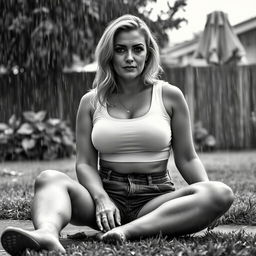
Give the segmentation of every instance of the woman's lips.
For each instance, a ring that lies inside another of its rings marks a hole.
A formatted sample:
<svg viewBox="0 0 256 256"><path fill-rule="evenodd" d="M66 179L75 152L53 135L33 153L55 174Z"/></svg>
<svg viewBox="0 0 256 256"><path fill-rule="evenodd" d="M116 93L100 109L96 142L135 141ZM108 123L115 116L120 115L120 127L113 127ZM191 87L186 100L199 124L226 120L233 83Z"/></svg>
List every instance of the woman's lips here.
<svg viewBox="0 0 256 256"><path fill-rule="evenodd" d="M123 68L128 71L132 71L137 68L133 66L127 66Z"/></svg>

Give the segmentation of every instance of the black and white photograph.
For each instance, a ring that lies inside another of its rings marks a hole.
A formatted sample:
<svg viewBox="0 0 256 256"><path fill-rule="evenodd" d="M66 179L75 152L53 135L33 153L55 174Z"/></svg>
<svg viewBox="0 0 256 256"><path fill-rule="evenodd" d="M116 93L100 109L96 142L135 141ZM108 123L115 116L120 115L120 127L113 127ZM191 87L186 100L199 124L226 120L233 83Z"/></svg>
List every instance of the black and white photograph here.
<svg viewBox="0 0 256 256"><path fill-rule="evenodd" d="M256 256L256 4L255 0L33 0L0 0L0 226L0 256L42 256L47 255L98 256Z"/></svg>

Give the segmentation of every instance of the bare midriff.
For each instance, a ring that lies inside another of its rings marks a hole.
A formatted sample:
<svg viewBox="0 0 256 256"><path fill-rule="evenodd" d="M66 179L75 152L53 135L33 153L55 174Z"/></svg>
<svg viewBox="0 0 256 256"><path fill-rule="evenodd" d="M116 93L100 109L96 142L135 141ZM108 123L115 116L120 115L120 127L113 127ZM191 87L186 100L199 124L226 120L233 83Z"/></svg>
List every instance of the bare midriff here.
<svg viewBox="0 0 256 256"><path fill-rule="evenodd" d="M168 160L164 160L151 162L111 162L103 160L100 160L100 166L107 169L110 169L116 172L124 174L137 173L149 174L150 173L162 172L166 170L167 166Z"/></svg>

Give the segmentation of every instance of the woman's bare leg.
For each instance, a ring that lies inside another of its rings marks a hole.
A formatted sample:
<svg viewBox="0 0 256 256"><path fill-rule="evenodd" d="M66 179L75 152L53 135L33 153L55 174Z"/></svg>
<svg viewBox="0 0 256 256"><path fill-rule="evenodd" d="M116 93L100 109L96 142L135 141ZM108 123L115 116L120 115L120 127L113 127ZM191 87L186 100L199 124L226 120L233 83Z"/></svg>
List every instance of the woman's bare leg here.
<svg viewBox="0 0 256 256"><path fill-rule="evenodd" d="M231 189L223 183L217 182L199 182L173 192L157 197L146 204L139 213L138 219L112 230L103 235L101 239L111 240L115 239L120 240L125 239L136 238L144 236L148 236L160 233L171 235L179 235L193 233L201 230L208 226L213 221L229 209L233 201L233 194Z"/></svg>
<svg viewBox="0 0 256 256"><path fill-rule="evenodd" d="M95 209L93 201L88 191L77 182L66 175L60 172L52 170L48 170L41 173L37 178L35 184L35 193L32 208L32 218L35 229L35 231L29 231L21 230L22 232L27 234L40 244L42 248L50 250L59 250L65 253L65 250L59 241L59 233L69 222L73 222L73 223L95 227Z"/></svg>

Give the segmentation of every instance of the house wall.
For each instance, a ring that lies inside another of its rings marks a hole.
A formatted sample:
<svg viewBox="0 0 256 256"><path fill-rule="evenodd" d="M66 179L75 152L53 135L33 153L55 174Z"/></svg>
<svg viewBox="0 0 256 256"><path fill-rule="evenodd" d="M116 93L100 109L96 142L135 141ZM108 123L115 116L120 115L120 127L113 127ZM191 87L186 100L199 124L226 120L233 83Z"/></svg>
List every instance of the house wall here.
<svg viewBox="0 0 256 256"><path fill-rule="evenodd" d="M182 47L177 46L169 50L171 51L166 51L164 55L161 56L162 63L168 66L184 66L188 65L197 66L203 66L207 65L206 60L194 59L194 53L197 48L198 41L194 40L189 44L187 44ZM243 34L241 29L239 30L240 27L235 27L234 29L246 51L246 64L256 64L256 28L254 23L250 23L250 28L245 32Z"/></svg>
<svg viewBox="0 0 256 256"><path fill-rule="evenodd" d="M246 51L246 55L247 61L248 64L252 64L256 63L256 28L254 29L241 34L238 36Z"/></svg>

